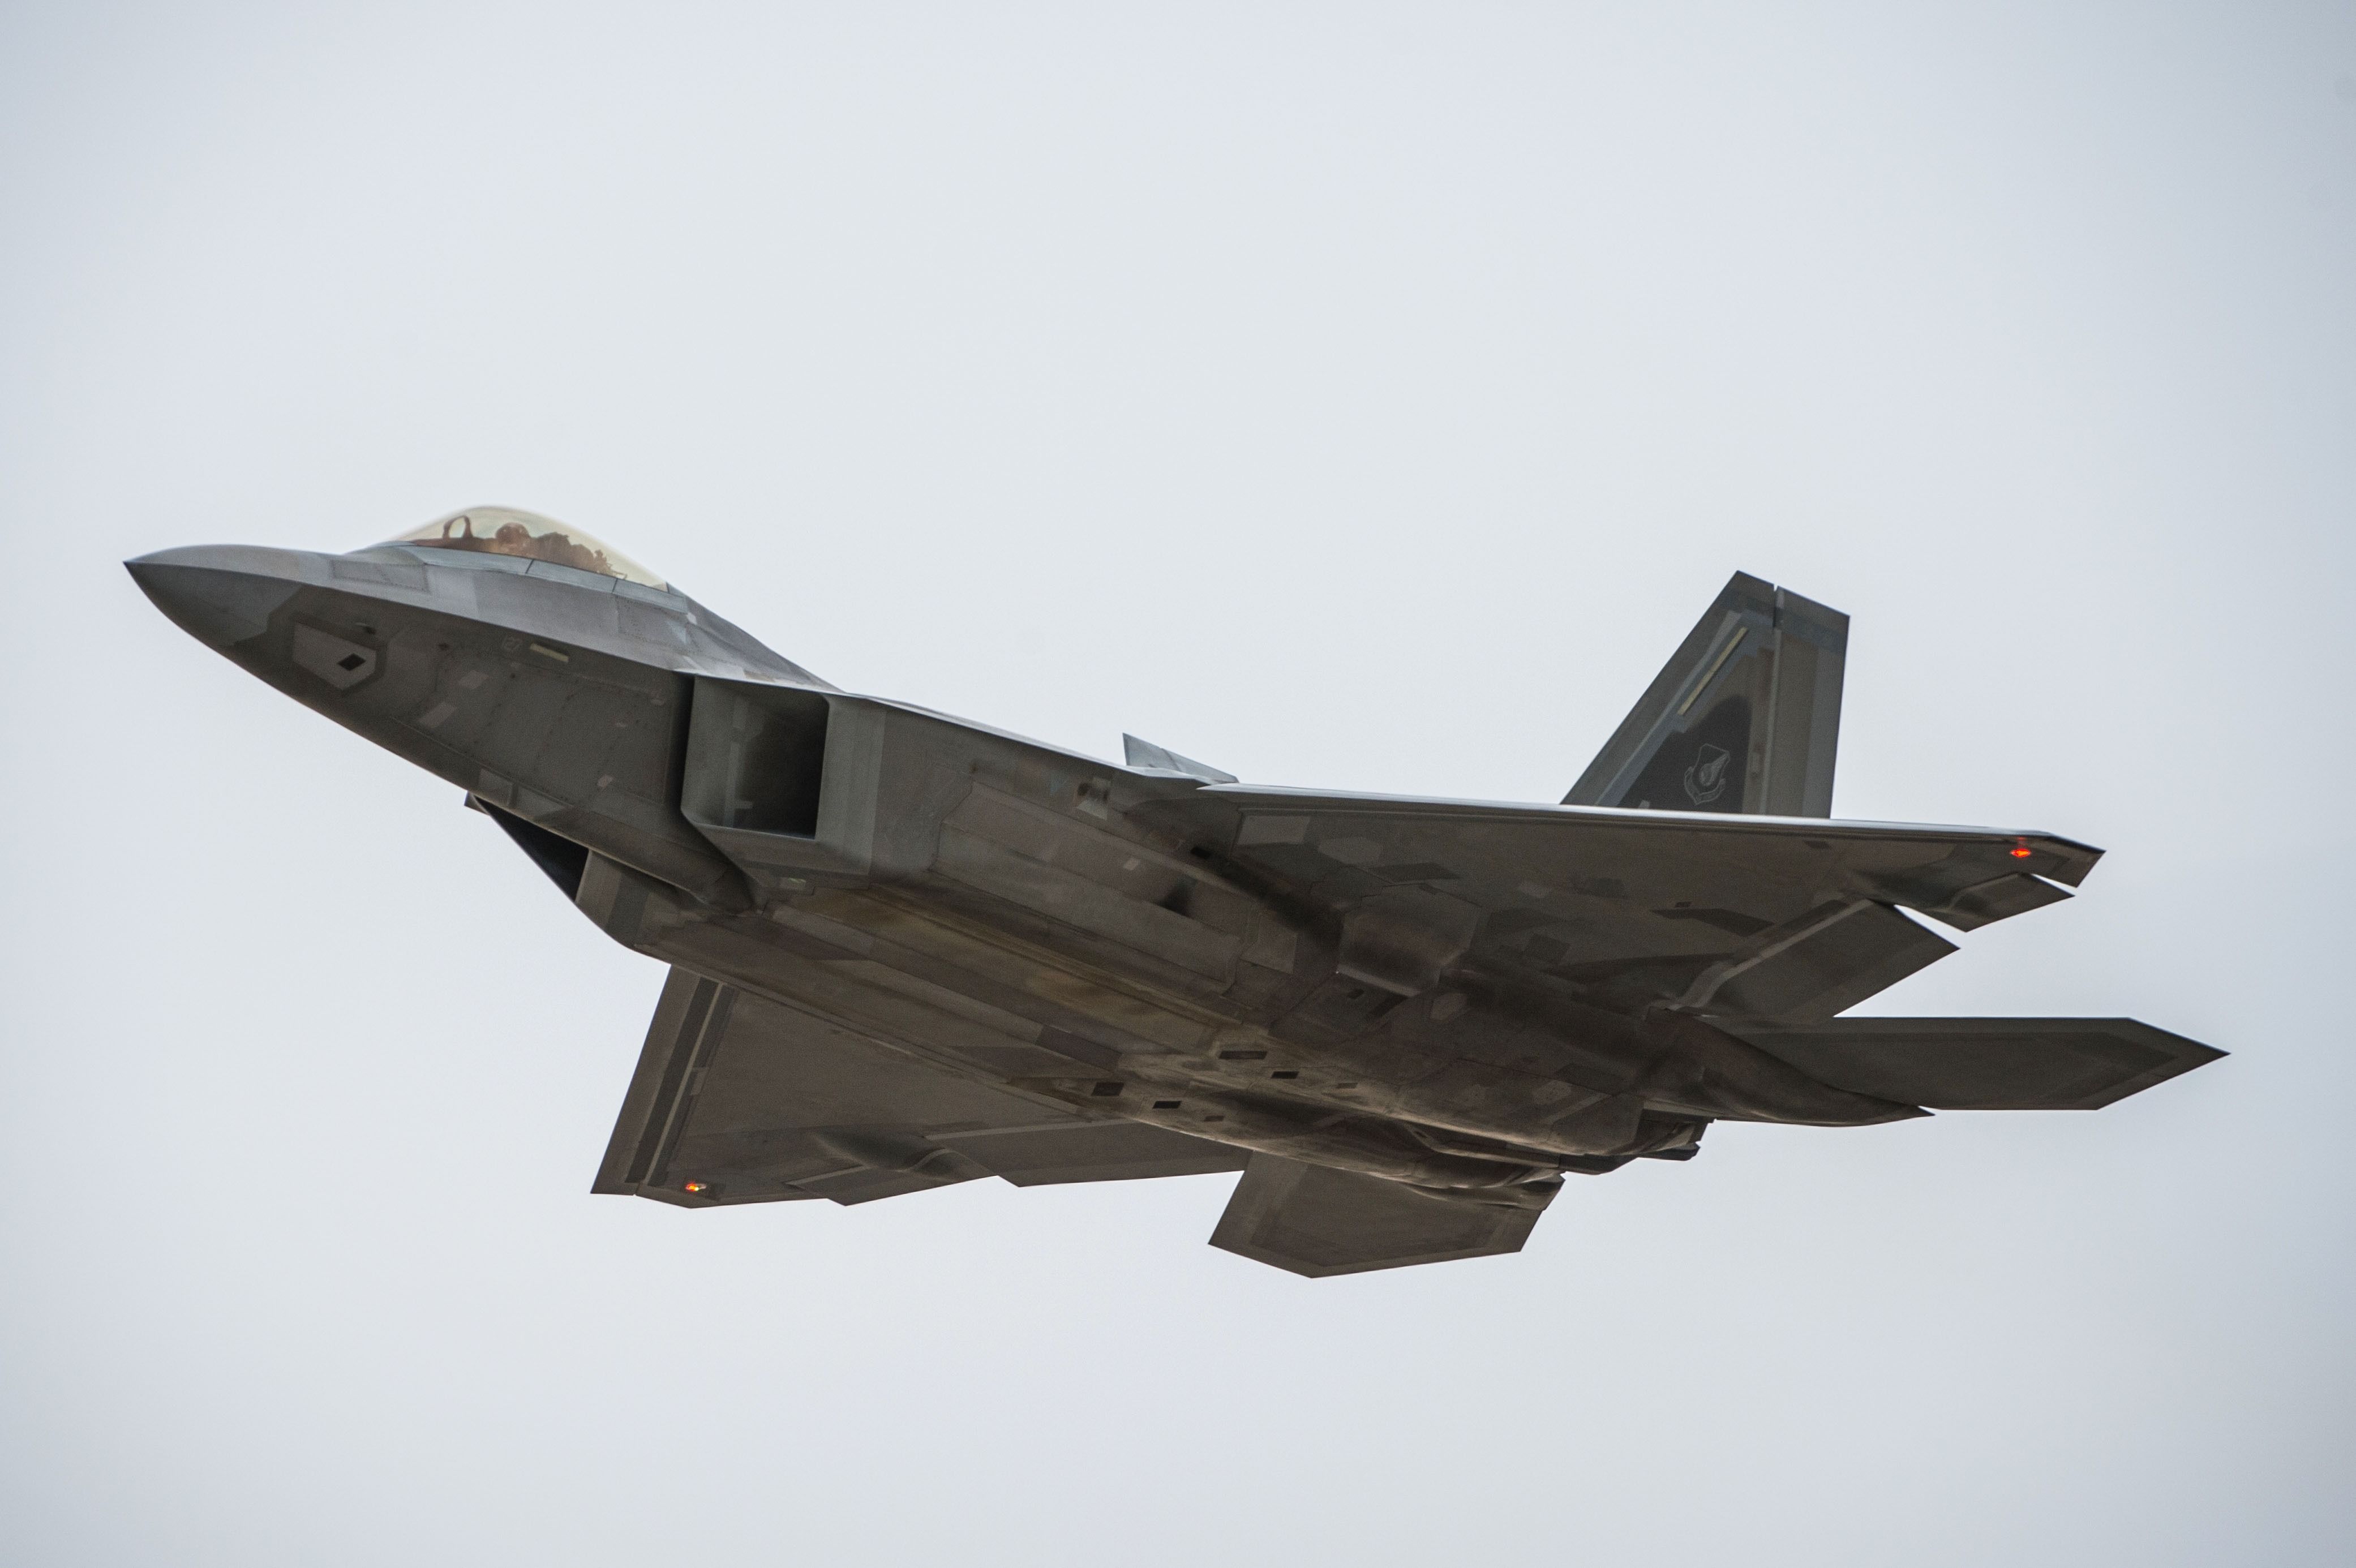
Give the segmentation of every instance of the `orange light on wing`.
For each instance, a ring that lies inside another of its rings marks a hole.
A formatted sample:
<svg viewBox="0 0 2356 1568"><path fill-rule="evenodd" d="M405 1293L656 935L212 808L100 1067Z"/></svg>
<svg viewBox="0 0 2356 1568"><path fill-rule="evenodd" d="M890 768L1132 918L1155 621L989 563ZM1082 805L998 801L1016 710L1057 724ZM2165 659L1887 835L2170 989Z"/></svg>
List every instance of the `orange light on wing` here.
<svg viewBox="0 0 2356 1568"><path fill-rule="evenodd" d="M2030 858L2033 852L2029 848L2024 845L2020 845L2013 848L2009 852L2010 856L2015 859L2026 859Z"/></svg>
<svg viewBox="0 0 2356 1568"><path fill-rule="evenodd" d="M707 1190L707 1184L702 1182L691 1180L683 1184L683 1190L691 1194L700 1193Z"/></svg>

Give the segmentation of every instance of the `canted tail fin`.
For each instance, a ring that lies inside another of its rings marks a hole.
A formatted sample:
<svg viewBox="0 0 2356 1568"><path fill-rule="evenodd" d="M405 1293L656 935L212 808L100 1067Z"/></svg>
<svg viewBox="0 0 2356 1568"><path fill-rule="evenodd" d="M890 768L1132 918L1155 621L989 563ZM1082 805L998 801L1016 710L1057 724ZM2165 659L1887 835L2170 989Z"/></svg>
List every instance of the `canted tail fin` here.
<svg viewBox="0 0 2356 1568"><path fill-rule="evenodd" d="M1830 815L1848 619L1845 614L1738 571L1571 790L1563 804L1825 818Z"/></svg>

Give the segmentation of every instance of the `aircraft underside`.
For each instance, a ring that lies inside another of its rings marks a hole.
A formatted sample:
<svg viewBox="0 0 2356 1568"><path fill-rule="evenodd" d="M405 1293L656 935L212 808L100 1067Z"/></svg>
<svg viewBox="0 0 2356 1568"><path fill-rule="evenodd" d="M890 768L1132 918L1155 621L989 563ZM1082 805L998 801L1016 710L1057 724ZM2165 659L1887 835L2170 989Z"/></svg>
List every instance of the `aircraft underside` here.
<svg viewBox="0 0 2356 1568"><path fill-rule="evenodd" d="M1516 1251L1567 1176L1694 1157L1712 1120L1858 1126L1952 1109L2096 1108L2222 1054L2132 1019L1847 1019L1846 1010L1957 948L1933 926L1963 931L2067 899L2099 853L2050 834L1835 821L1828 816L1847 618L1739 574L1560 806L1260 789L1133 738L1119 766L822 683L604 547L525 514L476 507L391 545L342 558L215 546L132 562L143 587L184 627L273 686L457 786L610 938L673 966L594 1189L698 1207L822 1198L850 1205L996 1175L1017 1185L1243 1171L1214 1243L1312 1276Z"/></svg>

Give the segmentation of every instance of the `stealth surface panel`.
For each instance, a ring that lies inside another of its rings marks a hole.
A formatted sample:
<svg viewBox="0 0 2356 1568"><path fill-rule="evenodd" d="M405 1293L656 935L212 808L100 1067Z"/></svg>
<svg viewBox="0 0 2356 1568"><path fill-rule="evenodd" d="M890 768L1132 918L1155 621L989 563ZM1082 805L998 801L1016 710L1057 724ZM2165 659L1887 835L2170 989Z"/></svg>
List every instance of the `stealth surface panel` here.
<svg viewBox="0 0 2356 1568"><path fill-rule="evenodd" d="M1432 909L1468 910L1479 923L1466 951L1477 961L1540 971L1581 986L1608 984L1614 1007L1678 999L1719 965L1746 966L1762 936L1837 903L1862 909L1852 923L1730 986L1725 1009L1786 1024L1828 1017L1953 949L1887 906L1953 912L1959 895L2011 879L2076 883L2100 852L2051 835L1984 829L1376 797L1211 785L1181 799L1152 803L1134 814L1215 842L1241 875L1270 883L1309 904L1347 912L1378 907L1411 880ZM2032 905L2031 900L1994 898L1977 906L1985 919ZM1435 924L1430 945L1439 952L1459 940ZM1408 990L1430 979L1401 968L1398 987Z"/></svg>
<svg viewBox="0 0 2356 1568"><path fill-rule="evenodd" d="M1254 1156L1210 1240L1213 1246L1305 1276L1316 1277L1513 1253L1521 1249L1544 1207L1495 1206L1474 1196L1440 1199L1379 1178L1260 1154Z"/></svg>
<svg viewBox="0 0 2356 1568"><path fill-rule="evenodd" d="M2224 1055L2222 1051L2130 1019L1839 1019L1810 1029L1781 1030L1740 1029L1742 1037L1821 1082L1852 1091L1942 1110L2098 1109Z"/></svg>
<svg viewBox="0 0 2356 1568"><path fill-rule="evenodd" d="M821 1020L675 967L663 994L595 1190L626 1192L691 1205L821 1197L849 1204L999 1174L1017 1185L1145 1178L1241 1169L1242 1152L1181 1134L1118 1119L1090 1119L1048 1103L942 1072Z"/></svg>

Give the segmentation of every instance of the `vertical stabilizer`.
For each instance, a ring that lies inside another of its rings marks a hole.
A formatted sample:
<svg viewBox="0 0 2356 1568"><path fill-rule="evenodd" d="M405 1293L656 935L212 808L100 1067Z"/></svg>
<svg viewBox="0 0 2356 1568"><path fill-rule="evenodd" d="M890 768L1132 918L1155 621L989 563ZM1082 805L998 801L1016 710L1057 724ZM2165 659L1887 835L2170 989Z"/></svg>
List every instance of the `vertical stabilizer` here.
<svg viewBox="0 0 2356 1568"><path fill-rule="evenodd" d="M1742 572L1737 572L1565 798L1565 804L1674 810L1822 817L1830 816L1848 617Z"/></svg>

